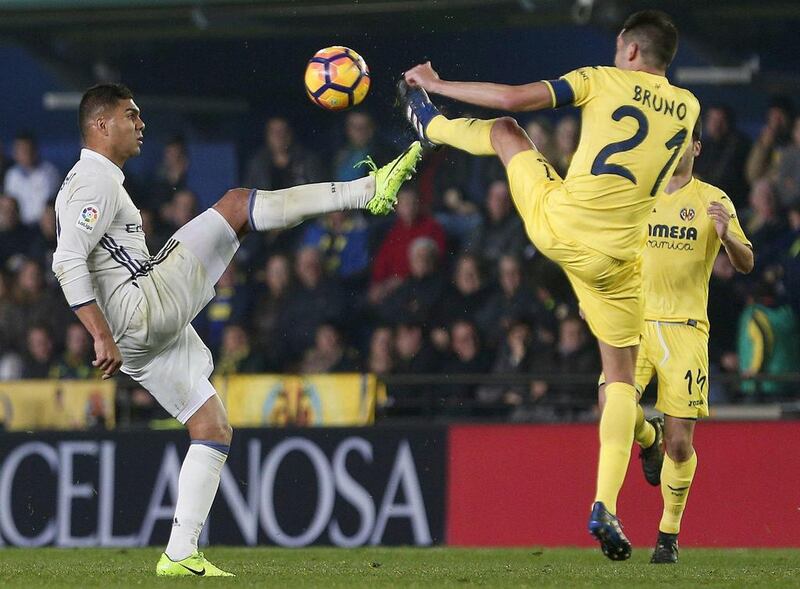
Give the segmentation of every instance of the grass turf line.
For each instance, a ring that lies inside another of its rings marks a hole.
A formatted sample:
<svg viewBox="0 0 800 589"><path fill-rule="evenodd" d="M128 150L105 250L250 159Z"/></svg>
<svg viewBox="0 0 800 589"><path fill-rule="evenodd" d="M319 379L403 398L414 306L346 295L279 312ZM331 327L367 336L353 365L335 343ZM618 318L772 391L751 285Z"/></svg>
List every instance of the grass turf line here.
<svg viewBox="0 0 800 589"><path fill-rule="evenodd" d="M800 550L687 549L682 551L680 565L649 565L649 550L637 549L629 562L615 563L606 560L597 549L558 549L360 548L356 549L312 548L300 549L212 547L204 551L213 563L238 575L234 579L157 578L153 572L160 553L158 549L0 549L0 587L25 589L72 587L100 588L119 587L189 587L198 584L231 587L318 587L333 588L418 587L428 589L435 587L671 587L800 587Z"/></svg>

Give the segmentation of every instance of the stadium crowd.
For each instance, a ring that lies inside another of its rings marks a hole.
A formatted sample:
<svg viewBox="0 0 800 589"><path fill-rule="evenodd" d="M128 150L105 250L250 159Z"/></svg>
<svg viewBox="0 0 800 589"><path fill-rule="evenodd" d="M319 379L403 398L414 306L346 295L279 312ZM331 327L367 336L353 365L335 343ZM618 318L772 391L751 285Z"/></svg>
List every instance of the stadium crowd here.
<svg viewBox="0 0 800 589"><path fill-rule="evenodd" d="M519 420L576 417L593 414L596 392L593 382L600 368L596 345L581 318L565 276L531 246L510 197L502 166L495 158L477 158L444 148L426 155L415 182L400 191L396 213L383 219L357 213L334 213L285 231L250 235L217 286L216 296L193 323L215 355L216 374L267 372L316 373L366 371L386 376L413 375L531 374L531 378L514 383L464 384L458 379L438 385L390 382L388 413L411 415L426 413L504 416ZM746 381L728 387L722 374L752 375L797 372L800 364L800 121L788 101L776 98L766 113L762 131L753 140L737 129L734 113L723 104L705 108L703 151L695 166L696 176L724 189L733 200L756 254L756 269L751 276L738 276L723 253L715 263L710 288L712 403L785 398L792 389L779 382ZM0 379L91 377L92 341L67 306L50 269L57 235L53 201L64 172L38 156L36 138L20 133L13 142L10 158L0 149ZM265 123L263 147L245 161L241 185L270 190L325 180L349 180L367 173L358 163L369 155L381 163L395 152L366 112L353 111L343 118L346 139L330 161L299 143L287 118L273 117ZM165 145L161 162L150 178L127 178L128 189L141 212L151 254L157 252L176 229L198 214L198 197L187 188L191 152L178 136ZM556 121L535 117L525 125L530 136L559 172L565 174L579 138L578 118L567 114ZM159 410L143 390L132 388L128 400L144 418Z"/></svg>

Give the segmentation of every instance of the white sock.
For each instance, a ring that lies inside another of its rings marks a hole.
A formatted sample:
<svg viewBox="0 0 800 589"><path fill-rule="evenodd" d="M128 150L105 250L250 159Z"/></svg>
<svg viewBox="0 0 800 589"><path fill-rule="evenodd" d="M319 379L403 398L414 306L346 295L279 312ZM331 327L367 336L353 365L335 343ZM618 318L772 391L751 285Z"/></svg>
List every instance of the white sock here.
<svg viewBox="0 0 800 589"><path fill-rule="evenodd" d="M180 471L175 515L169 541L165 551L170 560L178 561L188 557L197 549L199 535L206 520L218 488L222 469L228 454L216 449L203 442L193 442L187 453ZM228 446L212 443L223 449Z"/></svg>
<svg viewBox="0 0 800 589"><path fill-rule="evenodd" d="M307 218L331 212L352 209L363 209L375 193L375 183L374 176L370 176L349 182L337 182L310 184L274 191L255 190L251 196L250 209L250 219L253 229L261 231L295 226Z"/></svg>

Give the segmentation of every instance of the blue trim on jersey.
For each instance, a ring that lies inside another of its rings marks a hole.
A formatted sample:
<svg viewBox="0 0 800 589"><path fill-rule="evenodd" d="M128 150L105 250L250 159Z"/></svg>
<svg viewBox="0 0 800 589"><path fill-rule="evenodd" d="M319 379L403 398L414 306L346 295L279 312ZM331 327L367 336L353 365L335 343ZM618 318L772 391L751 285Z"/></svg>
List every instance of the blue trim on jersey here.
<svg viewBox="0 0 800 589"><path fill-rule="evenodd" d="M227 456L229 454L230 446L222 443L209 440L192 440L190 444L198 444L206 446L224 454Z"/></svg>
<svg viewBox="0 0 800 589"><path fill-rule="evenodd" d="M99 240L99 244L111 255L112 259L127 269L133 278L135 277L138 269L132 266L126 258L119 253L119 248L111 238L106 234Z"/></svg>
<svg viewBox="0 0 800 589"><path fill-rule="evenodd" d="M71 310L74 311L78 310L80 308L93 303L97 300L93 298L87 301L70 307Z"/></svg>
<svg viewBox="0 0 800 589"><path fill-rule="evenodd" d="M257 190L253 189L250 194L249 199L249 211L248 215L251 228L253 231L257 231L254 220L253 215L256 194Z"/></svg>
<svg viewBox="0 0 800 589"><path fill-rule="evenodd" d="M574 91L568 82L563 79L558 79L554 80L548 80L553 90L555 98L555 108L572 104L575 100Z"/></svg>

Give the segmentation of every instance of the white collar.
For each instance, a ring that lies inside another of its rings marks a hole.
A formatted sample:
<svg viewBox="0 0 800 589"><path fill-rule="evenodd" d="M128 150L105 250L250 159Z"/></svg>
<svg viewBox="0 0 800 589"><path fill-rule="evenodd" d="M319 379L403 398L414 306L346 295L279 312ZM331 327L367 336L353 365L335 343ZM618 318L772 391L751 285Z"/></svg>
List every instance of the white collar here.
<svg viewBox="0 0 800 589"><path fill-rule="evenodd" d="M108 169L114 178L118 180L121 185L124 182L125 176L122 170L110 160L101 154L88 148L82 148L81 150L80 159L92 159L99 162Z"/></svg>

